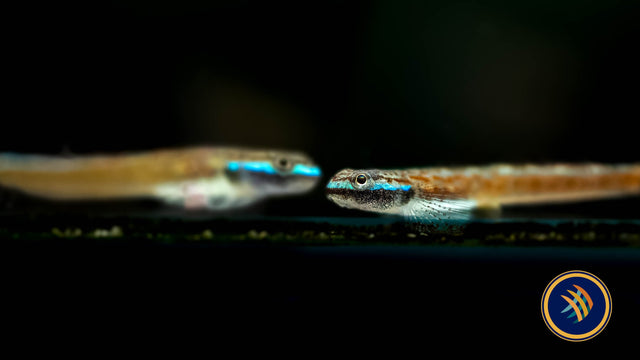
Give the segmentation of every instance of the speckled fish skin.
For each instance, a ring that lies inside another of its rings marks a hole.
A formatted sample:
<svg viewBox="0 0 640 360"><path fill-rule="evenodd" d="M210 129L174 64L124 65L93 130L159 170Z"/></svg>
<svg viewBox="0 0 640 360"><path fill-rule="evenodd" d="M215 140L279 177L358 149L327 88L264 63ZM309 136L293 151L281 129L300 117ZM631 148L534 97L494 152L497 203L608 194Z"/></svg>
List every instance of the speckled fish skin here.
<svg viewBox="0 0 640 360"><path fill-rule="evenodd" d="M617 197L636 194L640 194L640 164L620 164L614 165L590 164L511 165L503 164L485 166L439 167L399 170L360 170L346 169L337 173L328 184L326 190L328 198L341 206L368 211L406 215L414 218L461 219L468 218L470 210L477 208L498 208L502 205L569 202ZM356 181L359 174L367 177L364 185Z"/></svg>
<svg viewBox="0 0 640 360"><path fill-rule="evenodd" d="M268 197L306 193L316 185L321 175L320 170L309 157L300 152L219 147L191 147L178 149L163 149L145 152L82 156L51 156L14 154L10 153L0 154L0 185L18 190L31 195L56 200L116 199L127 198L156 198L166 202L192 208L226 209L247 205Z"/></svg>

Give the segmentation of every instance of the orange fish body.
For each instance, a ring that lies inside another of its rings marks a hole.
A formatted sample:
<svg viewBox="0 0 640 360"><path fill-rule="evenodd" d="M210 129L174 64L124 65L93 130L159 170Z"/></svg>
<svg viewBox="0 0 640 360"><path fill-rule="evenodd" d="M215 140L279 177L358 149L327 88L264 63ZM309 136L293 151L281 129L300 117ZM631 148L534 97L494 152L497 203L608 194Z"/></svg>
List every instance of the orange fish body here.
<svg viewBox="0 0 640 360"><path fill-rule="evenodd" d="M599 164L572 165L568 164L538 165L515 165L498 164L485 166L454 167L450 168L440 167L400 170L358 170L346 169L337 173L327 185L327 194L329 199L344 207L383 213L401 214L416 219L467 219L474 208L498 208L502 205L518 205L566 202L600 199L640 194L640 164L607 165Z"/></svg>
<svg viewBox="0 0 640 360"><path fill-rule="evenodd" d="M56 200L112 199L125 198L154 197L173 203L201 199L201 207L218 207L213 203L218 203L223 208L249 203L275 193L277 189L282 193L296 193L308 190L316 183L319 172L310 159L301 153L233 148L195 147L180 149L166 149L136 153L64 157L34 155L0 154L0 185L18 190L31 195ZM276 186L261 189L268 175ZM293 168L307 170L303 176L292 172ZM280 166L285 161L286 167Z"/></svg>

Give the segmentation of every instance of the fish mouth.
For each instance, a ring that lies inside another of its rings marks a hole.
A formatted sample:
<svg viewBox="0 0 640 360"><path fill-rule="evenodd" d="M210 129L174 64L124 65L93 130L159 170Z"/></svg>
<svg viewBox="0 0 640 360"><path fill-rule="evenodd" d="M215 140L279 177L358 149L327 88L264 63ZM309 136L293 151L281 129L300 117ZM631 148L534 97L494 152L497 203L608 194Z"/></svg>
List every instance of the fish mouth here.
<svg viewBox="0 0 640 360"><path fill-rule="evenodd" d="M335 203L337 203L338 198L337 194L333 193L328 190L326 192L326 198Z"/></svg>
<svg viewBox="0 0 640 360"><path fill-rule="evenodd" d="M345 200L345 196L347 196L347 194L348 190L344 189L328 188L325 189L325 194L327 198L328 199L341 207L348 208L352 208L352 206L349 206L348 203L349 201Z"/></svg>

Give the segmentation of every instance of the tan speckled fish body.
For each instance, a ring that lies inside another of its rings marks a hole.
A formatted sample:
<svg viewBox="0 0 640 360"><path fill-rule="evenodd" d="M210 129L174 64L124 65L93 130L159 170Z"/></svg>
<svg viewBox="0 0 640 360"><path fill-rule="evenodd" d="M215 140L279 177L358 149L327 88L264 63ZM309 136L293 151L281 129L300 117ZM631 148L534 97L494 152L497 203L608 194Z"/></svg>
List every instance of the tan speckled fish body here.
<svg viewBox="0 0 640 360"><path fill-rule="evenodd" d="M497 164L486 166L438 167L399 170L360 170L346 169L337 173L326 186L329 199L344 207L382 213L400 214L417 219L466 219L474 208L498 208L503 205L520 205L582 201L640 194L640 164L622 164L616 165L588 164L512 165Z"/></svg>
<svg viewBox="0 0 640 360"><path fill-rule="evenodd" d="M304 176L292 174L292 167L297 166L316 169L311 160L302 153L294 152L218 147L193 147L176 149L163 149L145 152L79 156L54 156L11 154L0 154L0 185L35 196L56 200L112 199L150 197L178 204L184 203L187 207L226 208L244 205L272 195L305 192L314 186L320 176ZM245 164L263 164L273 170L269 174L246 171L241 168L229 168L229 164Z"/></svg>

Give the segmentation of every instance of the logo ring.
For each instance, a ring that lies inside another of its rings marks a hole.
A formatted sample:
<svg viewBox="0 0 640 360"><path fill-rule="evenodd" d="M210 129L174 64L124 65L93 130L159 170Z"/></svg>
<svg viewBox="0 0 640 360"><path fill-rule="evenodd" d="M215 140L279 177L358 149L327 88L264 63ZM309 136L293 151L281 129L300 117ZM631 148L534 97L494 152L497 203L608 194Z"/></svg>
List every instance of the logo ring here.
<svg viewBox="0 0 640 360"><path fill-rule="evenodd" d="M580 341L584 341L592 338L599 334L606 326L611 316L612 308L611 296L605 284L599 278L592 274L585 271L577 270L573 270L561 274L557 276L548 284L542 296L541 307L542 315L546 325L554 334L563 339L576 342ZM568 279L586 279L595 285L600 291L604 299L603 303L604 309L602 319L598 322L596 326L589 330L579 333L570 333L560 328L554 321L549 309L549 302L552 292L559 284Z"/></svg>

